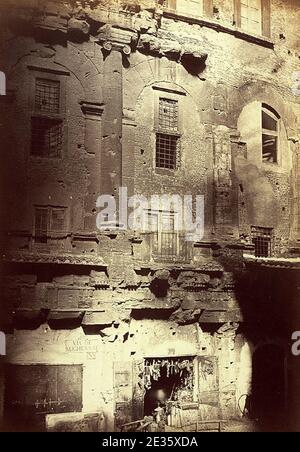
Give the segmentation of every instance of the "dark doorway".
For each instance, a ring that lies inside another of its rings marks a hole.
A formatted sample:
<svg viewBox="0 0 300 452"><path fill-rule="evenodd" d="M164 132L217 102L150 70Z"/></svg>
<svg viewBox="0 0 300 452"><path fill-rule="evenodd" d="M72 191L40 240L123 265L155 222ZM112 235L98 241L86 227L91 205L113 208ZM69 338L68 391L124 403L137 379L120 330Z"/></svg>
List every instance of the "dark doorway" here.
<svg viewBox="0 0 300 452"><path fill-rule="evenodd" d="M261 347L256 350L253 356L252 394L252 404L253 414L259 421L261 425L265 425L269 428L276 427L281 423L284 418L285 410L285 359L284 352L280 346L269 344Z"/></svg>
<svg viewBox="0 0 300 452"><path fill-rule="evenodd" d="M160 379L156 380L151 379L152 384L150 389L145 393L144 407L145 415L148 416L152 415L154 410L159 406L161 406L165 404L167 400L171 399L174 394L176 388L178 388L181 384L181 378L179 374L167 376L167 368L162 368Z"/></svg>
<svg viewBox="0 0 300 452"><path fill-rule="evenodd" d="M169 403L180 401L193 401L193 367L190 361L186 359L180 359L179 357L177 364L182 366L176 369L172 359L171 362L174 367L175 371L171 372L167 365L161 366L159 373L155 378L150 377L150 384L145 394L144 403L144 414L147 416L151 416L156 408L161 407L166 408Z"/></svg>

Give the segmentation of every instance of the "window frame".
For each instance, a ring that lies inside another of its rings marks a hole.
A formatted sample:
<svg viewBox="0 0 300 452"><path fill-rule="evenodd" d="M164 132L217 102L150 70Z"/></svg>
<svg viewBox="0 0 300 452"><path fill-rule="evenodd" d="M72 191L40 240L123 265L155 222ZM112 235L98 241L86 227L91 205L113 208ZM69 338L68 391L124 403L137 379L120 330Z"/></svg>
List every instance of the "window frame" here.
<svg viewBox="0 0 300 452"><path fill-rule="evenodd" d="M261 0L261 30L259 35L248 30L246 30L242 27L241 12L241 0L234 0L234 23L236 27L240 29L244 32L250 35L262 36L267 38L271 38L271 0Z"/></svg>
<svg viewBox="0 0 300 452"><path fill-rule="evenodd" d="M263 165L270 165L274 166L275 165L280 166L281 164L280 144L281 122L281 118L279 114L270 106L262 102L261 109L261 134L262 140L261 147L262 145L261 152L261 156ZM272 162L265 161L263 157L264 156L263 149L263 136L265 135L277 138L276 151L276 161ZM277 125L277 131L272 130L263 128L263 113L267 114L271 118L275 121Z"/></svg>
<svg viewBox="0 0 300 452"><path fill-rule="evenodd" d="M67 231L68 225L67 211L67 207L62 206L38 205L34 205L34 214L33 235L35 244L46 245L52 237L61 237L65 236ZM36 214L38 210L47 212L47 227L45 235L38 236L37 233L38 230L36 222L37 218ZM64 211L64 225L63 229L59 230L55 230L53 227L53 211ZM43 238L45 241L36 240L39 238Z"/></svg>
<svg viewBox="0 0 300 452"><path fill-rule="evenodd" d="M151 215L152 217L156 216L157 220L156 222L157 228L155 231L150 231L148 232L151 237L150 242L151 250L151 254L153 257L166 258L175 258L179 256L180 248L180 234L178 230L177 232L175 228L176 220L176 216L178 219L178 212L172 211L156 210L148 209L145 211L145 215L149 216ZM176 252L173 254L163 254L163 241L162 234L167 233L173 234L175 239L176 247ZM168 231L164 231L163 226L163 219L167 217L174 220L174 226L173 230ZM153 251L153 240L154 234L156 234L157 250Z"/></svg>
<svg viewBox="0 0 300 452"><path fill-rule="evenodd" d="M181 12L179 8L178 7L178 1L180 0L162 0L160 1L158 0L158 4L164 9L171 11L179 15L186 16L190 16L200 18L212 18L213 16L213 0L202 0L202 8L201 14L188 14L188 12Z"/></svg>
<svg viewBox="0 0 300 452"><path fill-rule="evenodd" d="M169 171L176 171L178 168L178 160L179 140L179 136L175 134L166 133L160 132L156 132L156 138L155 161L155 166L156 170ZM162 144L162 140L167 140L169 137L169 148L171 149L174 144L174 148L175 146L174 154L171 159L171 154L167 155L165 151L163 157L159 157L159 155L163 154L160 148L161 148ZM162 160L171 162L172 160L173 165L166 166L162 166L157 163Z"/></svg>
<svg viewBox="0 0 300 452"><path fill-rule="evenodd" d="M254 253L255 251L255 257L260 258L267 258L272 257L274 249L274 228L270 227L254 226L255 225L251 226L251 239L253 244L255 248ZM257 253L257 250L255 240L258 239L264 239L268 240L268 256L260 254L262 253Z"/></svg>
<svg viewBox="0 0 300 452"><path fill-rule="evenodd" d="M179 95L161 90L159 90L155 92L154 101L154 123L155 145L155 151L153 157L153 162L154 168L157 173L168 174L176 172L179 169L181 156L180 152L182 132L182 115L181 100ZM169 136L176 137L177 141L176 149L175 162L175 168L167 168L161 167L157 165L157 142L159 134ZM165 100L172 101L177 103L177 130L168 129L161 126L160 121L160 100Z"/></svg>
<svg viewBox="0 0 300 452"><path fill-rule="evenodd" d="M30 128L29 151L29 156L34 159L50 159L48 160L62 159L66 152L67 146L66 96L66 79L67 73L43 68L33 67L29 67L31 80L30 88L29 111ZM33 118L43 119L61 124L62 131L61 134L61 147L57 154L57 155L33 153ZM59 82L59 107L58 112L48 112L40 110L36 108L36 89L38 80L41 80L53 82Z"/></svg>

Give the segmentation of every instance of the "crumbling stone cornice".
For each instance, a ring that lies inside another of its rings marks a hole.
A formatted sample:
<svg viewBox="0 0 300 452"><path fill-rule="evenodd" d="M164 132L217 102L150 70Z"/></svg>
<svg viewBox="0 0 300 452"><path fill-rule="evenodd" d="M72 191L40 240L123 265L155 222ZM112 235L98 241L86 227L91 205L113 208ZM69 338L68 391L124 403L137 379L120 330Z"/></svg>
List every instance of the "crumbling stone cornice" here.
<svg viewBox="0 0 300 452"><path fill-rule="evenodd" d="M11 252L1 255L0 261L4 263L25 263L38 264L79 265L84 265L93 267L97 266L106 268L108 266L100 256L83 255L67 254L53 254L36 253L24 252L16 252Z"/></svg>
<svg viewBox="0 0 300 452"><path fill-rule="evenodd" d="M190 73L199 74L202 70L208 54L202 50L202 43L194 39L189 42L179 42L177 36L159 34L162 10L149 8L145 9L139 8L129 12L124 2L115 10L115 14L110 14L107 2L66 2L46 1L36 2L27 0L20 5L16 0L11 0L11 6L7 14L7 25L12 28L15 34L22 34L24 29L28 30L26 34L38 35L42 33L43 39L55 40L63 43L69 41L81 42L91 40L100 44L105 52L110 52L114 49L122 52L125 56L129 57L131 52L138 51L160 57L164 56L183 64ZM152 2L151 6L155 6L156 2Z"/></svg>

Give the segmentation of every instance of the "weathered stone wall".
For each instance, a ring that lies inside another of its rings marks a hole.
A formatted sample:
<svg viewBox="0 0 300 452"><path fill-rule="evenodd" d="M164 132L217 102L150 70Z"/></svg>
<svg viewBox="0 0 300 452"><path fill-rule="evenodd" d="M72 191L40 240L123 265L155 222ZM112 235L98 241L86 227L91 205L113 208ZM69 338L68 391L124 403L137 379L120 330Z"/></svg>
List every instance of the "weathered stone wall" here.
<svg viewBox="0 0 300 452"><path fill-rule="evenodd" d="M234 339L235 333L218 332L213 335L204 332L196 325L182 326L179 330L175 322L145 319L140 321L132 320L129 330L128 341L124 342L121 336L113 343L95 335L86 336L81 329L70 331L63 330L53 331L45 324L33 332L20 331L8 337L8 351L11 364L27 365L38 364L57 364L64 365L83 364L83 412L90 413L102 413L104 419L100 429L111 432L114 428L114 420L115 404L117 393L114 387L114 369L124 366L128 369L128 363L139 362L148 356L162 357L167 356L216 356L218 360L220 403L218 407L202 405L201 412L208 412L203 419L219 417L223 419L229 419L238 415L237 404L237 397L248 391L247 384L251 378L251 368L243 368L243 375L239 366L240 361L246 359L245 352L236 345ZM85 351L92 349L96 351L92 352ZM104 334L109 329L103 329ZM138 378L134 373L132 378Z"/></svg>
<svg viewBox="0 0 300 452"><path fill-rule="evenodd" d="M174 16L151 3L146 10L127 5L123 10L103 1L72 5L67 2L42 2L42 11L36 2L12 2L1 48L0 67L7 74L9 95L4 100L5 115L1 115L2 162L1 169L4 190L3 229L10 232L3 237L2 252L6 276L2 283L2 322L9 334L8 362L16 364L83 364L83 412L104 412L101 429L114 430L115 397L113 383L113 362L137 362L148 356L177 356L188 353L194 356L214 356L218 358L219 386L217 409L209 407L207 417L237 417L239 397L250 392L252 345L261 339L250 334L237 334L238 323L249 322L250 303L255 284L243 271L242 252L251 249L250 225L275 228L275 255L287 254L299 237L299 186L298 163L300 98L292 93L293 73L299 70L299 40L295 25L300 17L300 8L292 2L272 1L272 34L270 39L241 33L233 24L232 0L215 1L213 17L200 20ZM102 193L117 195L119 185L128 186L128 194L205 194L205 240L193 246L190 258L182 262L154 262L146 240L133 232L96 232L96 198ZM43 70L61 79L64 126L64 145L61 159L43 159L30 155L30 121L33 110L34 79ZM172 174L154 168L155 144L155 115L159 94L166 90L180 101L180 167ZM263 166L259 147L251 128L254 116L251 105L270 104L282 119L281 158L279 166ZM67 229L61 237L51 237L45 247L34 244L34 208L37 204L67 207ZM96 352L88 353L90 341L95 345ZM78 350L71 352L68 345L71 341ZM73 329L65 330L65 322L70 322ZM240 285L245 276L249 285Z"/></svg>

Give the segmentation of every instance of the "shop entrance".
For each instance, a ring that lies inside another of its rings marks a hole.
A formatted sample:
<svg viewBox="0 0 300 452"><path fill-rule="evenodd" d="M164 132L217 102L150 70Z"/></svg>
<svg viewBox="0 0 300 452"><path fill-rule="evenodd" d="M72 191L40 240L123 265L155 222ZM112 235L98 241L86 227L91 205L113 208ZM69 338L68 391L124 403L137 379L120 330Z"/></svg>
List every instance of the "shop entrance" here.
<svg viewBox="0 0 300 452"><path fill-rule="evenodd" d="M168 424L172 423L172 413L174 407L186 403L193 403L194 399L195 375L195 357L175 357L173 358L151 358L145 360L145 373L144 377L145 383L144 412L144 416L152 416L157 419L157 417L164 422Z"/></svg>

